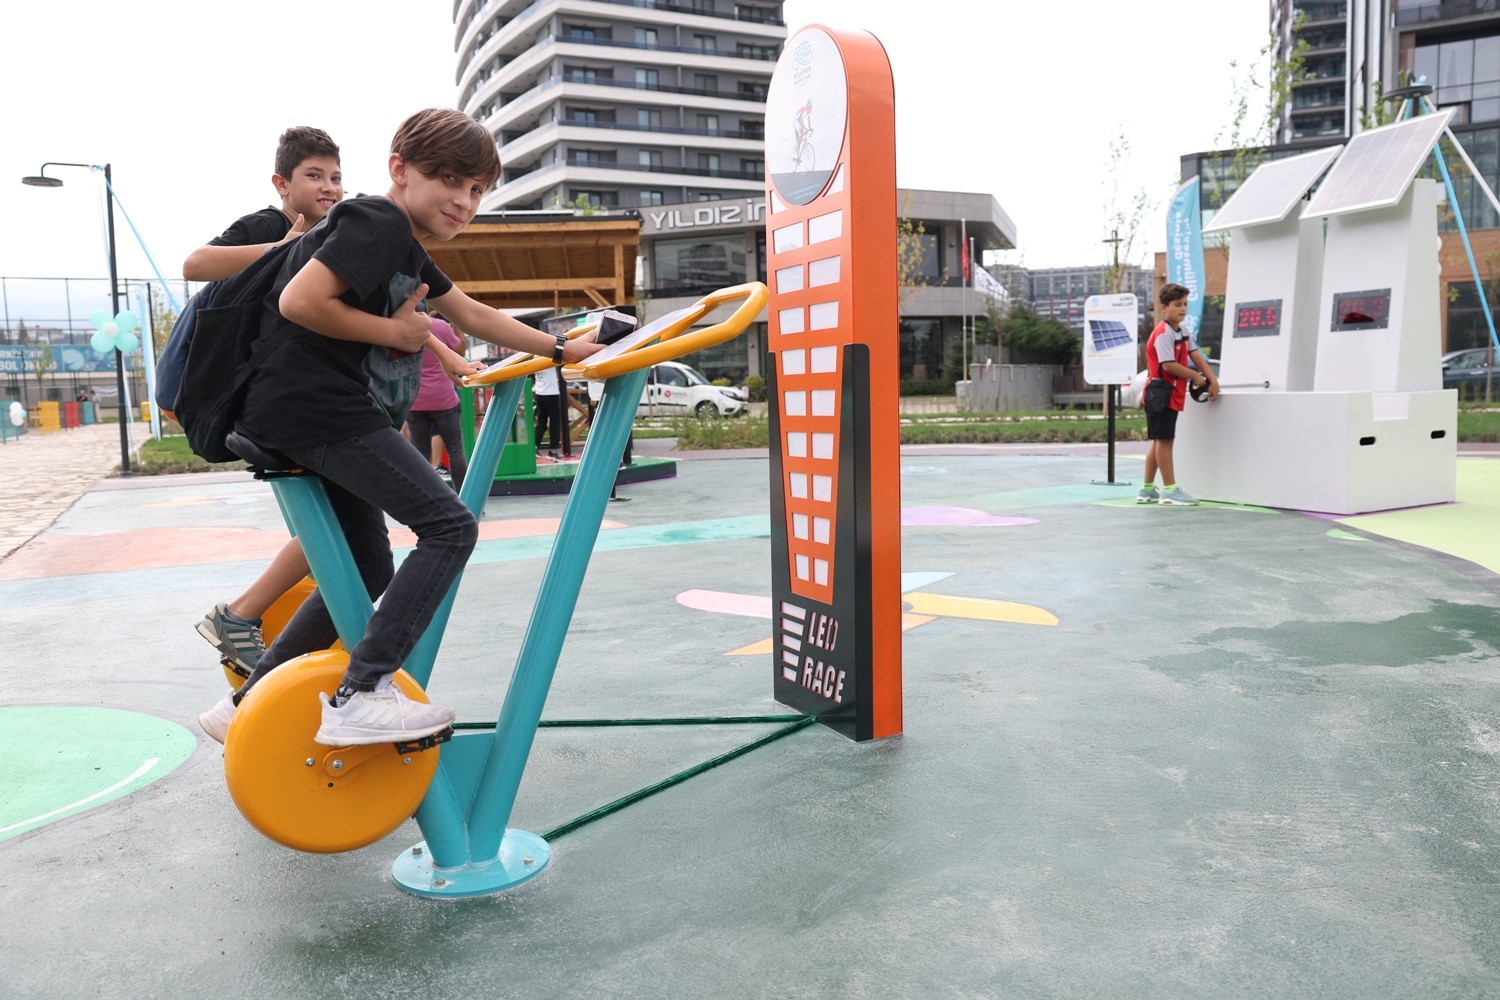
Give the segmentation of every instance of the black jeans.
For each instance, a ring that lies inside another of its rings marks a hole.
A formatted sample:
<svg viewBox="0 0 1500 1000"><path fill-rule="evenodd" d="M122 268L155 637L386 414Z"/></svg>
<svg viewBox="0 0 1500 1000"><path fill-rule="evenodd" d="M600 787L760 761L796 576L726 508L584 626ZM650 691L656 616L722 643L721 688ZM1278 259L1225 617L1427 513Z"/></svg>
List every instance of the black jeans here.
<svg viewBox="0 0 1500 1000"><path fill-rule="evenodd" d="M358 690L372 690L380 678L401 668L455 579L459 576L478 538L475 517L429 464L395 428L386 427L338 443L280 450L324 480L325 489L371 599L380 601L362 639L352 648L344 683ZM320 591L310 594L264 655L241 691L246 691L274 667L298 655L330 647L337 635ZM395 571L385 518L387 513L417 534L416 547Z"/></svg>
<svg viewBox="0 0 1500 1000"><path fill-rule="evenodd" d="M467 471L467 464L463 448L461 425L461 407L455 406L448 410L434 411L410 411L407 422L412 436L412 442L422 454L430 459L432 438L435 434L441 438L448 457L448 466L454 491L460 489Z"/></svg>

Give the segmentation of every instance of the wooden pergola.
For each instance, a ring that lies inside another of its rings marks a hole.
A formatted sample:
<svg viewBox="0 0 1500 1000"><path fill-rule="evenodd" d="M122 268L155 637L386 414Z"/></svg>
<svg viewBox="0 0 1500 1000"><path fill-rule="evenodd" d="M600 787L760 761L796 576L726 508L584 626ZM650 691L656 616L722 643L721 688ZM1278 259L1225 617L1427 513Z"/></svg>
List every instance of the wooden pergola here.
<svg viewBox="0 0 1500 1000"><path fill-rule="evenodd" d="M638 215L591 217L559 213L543 215L478 215L457 237L445 242L426 240L422 243L439 267L468 295L497 309L526 309L547 308L561 311L633 304L635 300L635 273L641 223Z"/></svg>

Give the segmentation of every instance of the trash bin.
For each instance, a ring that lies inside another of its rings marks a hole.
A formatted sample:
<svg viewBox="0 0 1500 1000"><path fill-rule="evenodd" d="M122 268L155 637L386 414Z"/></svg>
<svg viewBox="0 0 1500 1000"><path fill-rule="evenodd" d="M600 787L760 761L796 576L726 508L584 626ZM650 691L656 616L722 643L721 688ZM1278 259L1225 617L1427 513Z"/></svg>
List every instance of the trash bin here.
<svg viewBox="0 0 1500 1000"><path fill-rule="evenodd" d="M955 382L955 399L957 411L966 411L971 408L970 399L972 382L967 379Z"/></svg>
<svg viewBox="0 0 1500 1000"><path fill-rule="evenodd" d="M79 408L81 421L83 425L89 425L97 422L97 415L95 410L95 406L92 402L86 401L77 404Z"/></svg>

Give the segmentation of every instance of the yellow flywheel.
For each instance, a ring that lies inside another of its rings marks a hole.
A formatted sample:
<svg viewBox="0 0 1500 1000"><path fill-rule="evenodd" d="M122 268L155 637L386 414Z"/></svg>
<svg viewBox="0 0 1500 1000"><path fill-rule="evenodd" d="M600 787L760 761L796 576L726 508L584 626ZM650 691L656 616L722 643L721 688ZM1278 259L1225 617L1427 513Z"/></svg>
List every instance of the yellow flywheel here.
<svg viewBox="0 0 1500 1000"><path fill-rule="evenodd" d="M392 744L351 747L327 747L312 741L321 721L321 700L332 693L347 668L348 656L343 650L325 650L290 660L267 675L241 703L228 732L225 748L225 774L231 796L246 819L265 836L295 850L320 853L347 851L368 845L388 834L416 811L438 767L439 748L398 754ZM426 703L428 698L416 682L402 670L395 679L409 698Z"/></svg>

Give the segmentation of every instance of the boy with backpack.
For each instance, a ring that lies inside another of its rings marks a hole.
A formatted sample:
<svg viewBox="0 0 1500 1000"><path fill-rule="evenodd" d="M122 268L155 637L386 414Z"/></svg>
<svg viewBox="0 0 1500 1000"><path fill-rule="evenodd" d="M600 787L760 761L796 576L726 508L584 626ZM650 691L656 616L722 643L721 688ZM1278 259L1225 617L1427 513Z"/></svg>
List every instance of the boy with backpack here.
<svg viewBox="0 0 1500 1000"><path fill-rule="evenodd" d="M280 206L270 206L237 219L224 232L192 252L183 263L183 277L197 281L218 281L233 276L257 260L267 250L297 238L318 222L344 197L339 147L324 130L299 125L284 131L278 139L271 182L280 197ZM292 539L281 549L264 572L238 597L218 604L197 623L196 630L215 647L236 672L249 676L265 649L261 634L261 617L275 600L307 575L310 570L298 540ZM168 409L176 406L176 383L164 390L173 397ZM181 367L175 370L180 381Z"/></svg>
<svg viewBox="0 0 1500 1000"><path fill-rule="evenodd" d="M220 282L244 271L271 250L294 240L318 223L343 196L339 148L324 130L299 125L286 130L279 139L272 182L281 198L281 207L271 206L236 220L225 232L189 255L183 266L185 278ZM299 541L291 538L254 582L239 597L217 604L196 624L196 630L219 651L221 658L239 675L249 677L265 648L261 634L262 616L277 599L308 575L309 569ZM428 342L451 378L470 369L466 362L443 344ZM185 353L169 385L158 368L159 386L178 405ZM221 286L213 285L200 294L194 308L211 309L220 300L212 294ZM215 391L229 372L212 371ZM184 312L181 322L192 331L197 318ZM208 734L222 742L223 733L211 728Z"/></svg>
<svg viewBox="0 0 1500 1000"><path fill-rule="evenodd" d="M435 266L419 239L451 240L467 225L502 169L493 136L471 117L450 109L427 109L408 118L394 136L388 164L392 185L385 197L362 197L337 205L320 224L292 246L266 302L259 345L290 323L294 333L253 369L235 432L320 476L370 596L381 598L334 694L322 701L317 743L340 746L416 740L438 733L452 723L453 710L413 701L391 682L462 569L478 535L474 517L423 456L400 435L387 408L373 403L366 356L410 357L431 337L425 299L468 334L517 350L551 356L556 363L579 360L601 348L593 343L548 336L467 297ZM329 645L336 635L322 596L315 592L303 604L239 691L203 715L226 730L240 700L265 674L290 658ZM386 528L386 513L414 530L418 543L396 571Z"/></svg>

